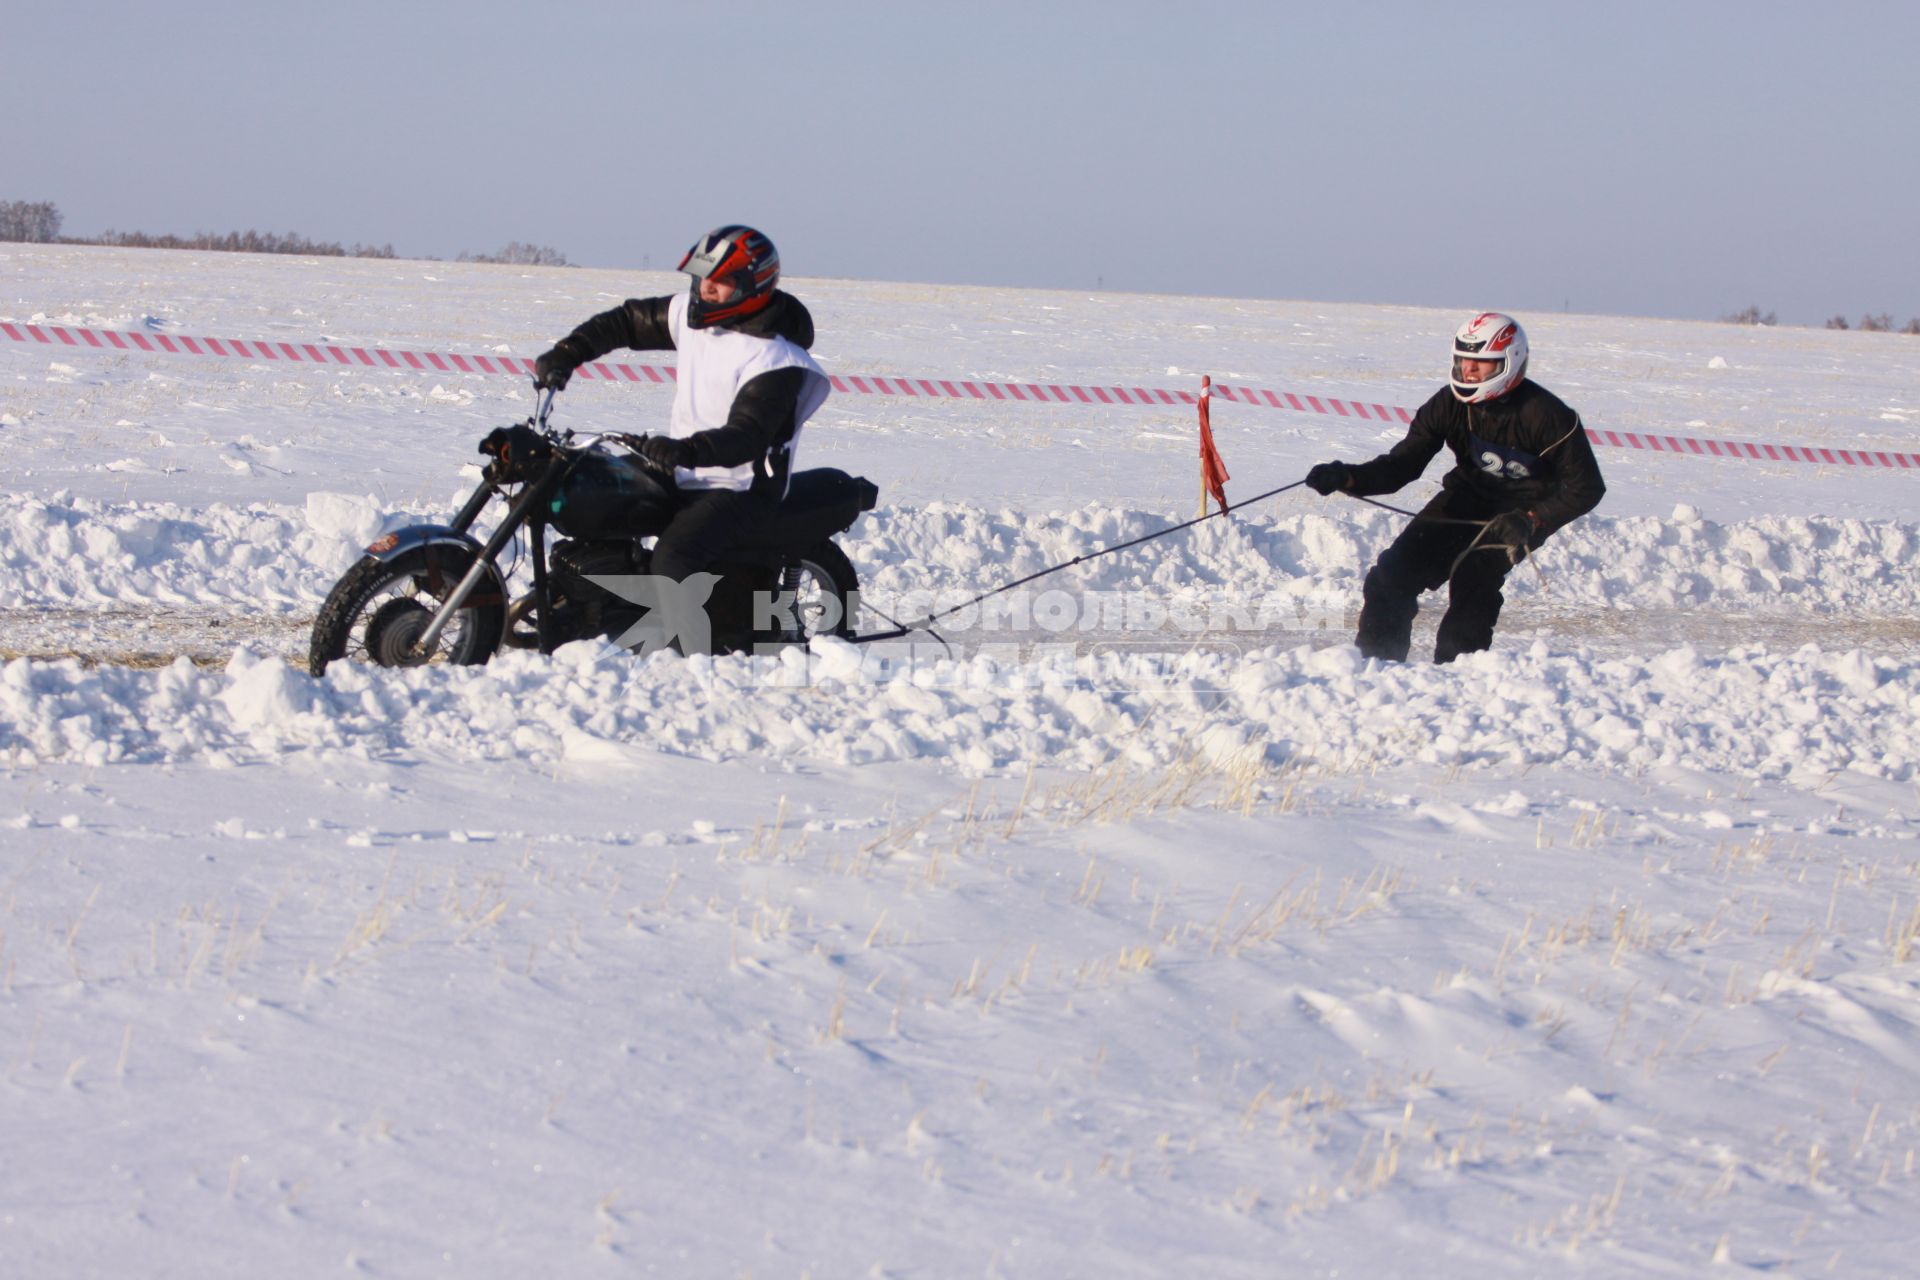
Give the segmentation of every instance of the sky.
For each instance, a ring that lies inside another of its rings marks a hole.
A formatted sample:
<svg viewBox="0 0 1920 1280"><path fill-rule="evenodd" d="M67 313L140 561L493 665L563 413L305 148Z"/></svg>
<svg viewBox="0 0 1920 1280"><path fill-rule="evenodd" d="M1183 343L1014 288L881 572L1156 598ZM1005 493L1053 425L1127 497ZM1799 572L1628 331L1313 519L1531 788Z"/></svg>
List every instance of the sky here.
<svg viewBox="0 0 1920 1280"><path fill-rule="evenodd" d="M1920 202L1919 3L1843 0L1818 8L1737 0L1476 6L1255 2L673 3L554 7L497 0L291 5L0 1L11 110L0 114L0 200L52 200L71 234L266 230L441 258L532 242L594 267L671 267L701 230L746 221L775 238L788 276L1698 318L1758 307L1793 325L1868 314L1920 315L1920 263L1911 231Z"/></svg>

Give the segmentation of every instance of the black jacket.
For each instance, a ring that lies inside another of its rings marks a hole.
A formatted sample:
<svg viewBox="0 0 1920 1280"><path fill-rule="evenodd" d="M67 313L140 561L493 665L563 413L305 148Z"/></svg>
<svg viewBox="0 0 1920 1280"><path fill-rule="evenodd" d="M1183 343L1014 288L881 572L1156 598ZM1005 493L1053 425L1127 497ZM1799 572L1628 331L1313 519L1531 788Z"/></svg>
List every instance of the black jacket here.
<svg viewBox="0 0 1920 1280"><path fill-rule="evenodd" d="M1597 507L1606 489L1579 415L1548 390L1527 379L1502 397L1476 406L1460 402L1449 387L1443 387L1414 414L1405 438L1385 454L1352 468L1350 491L1362 496L1394 492L1417 478L1443 446L1452 449L1457 465L1443 477L1443 489L1450 495L1470 499L1472 507L1490 513L1515 510L1531 511L1540 524L1542 537Z"/></svg>
<svg viewBox="0 0 1920 1280"><path fill-rule="evenodd" d="M785 489L785 475L776 475L769 456L785 461L784 446L795 431L796 404L809 371L796 367L770 371L750 379L737 390L725 424L686 438L695 451L695 466L728 467L757 462L756 488L769 484L777 494ZM668 322L669 296L629 300L580 324L562 343L583 364L617 349L674 350L675 345ZM797 298L776 289L771 304L729 329L759 337L783 337L805 349L811 347L815 331L809 311Z"/></svg>

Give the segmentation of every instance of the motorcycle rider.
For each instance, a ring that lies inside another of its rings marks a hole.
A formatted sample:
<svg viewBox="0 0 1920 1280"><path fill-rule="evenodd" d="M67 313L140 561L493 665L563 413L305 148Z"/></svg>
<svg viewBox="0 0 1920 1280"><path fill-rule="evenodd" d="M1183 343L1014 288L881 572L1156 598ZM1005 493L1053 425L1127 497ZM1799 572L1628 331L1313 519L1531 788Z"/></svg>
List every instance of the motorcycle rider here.
<svg viewBox="0 0 1920 1280"><path fill-rule="evenodd" d="M811 315L798 299L778 289L779 256L769 237L750 227L732 223L707 232L688 250L677 268L691 277L688 293L631 300L586 320L535 360L535 385L561 391L579 366L618 348L677 351L676 386L667 435L646 436L638 450L646 462L673 475L677 510L653 548L651 574L681 584L711 565L768 519L786 492L799 432L830 392L829 380L807 351L815 337ZM694 613L705 597L689 600L685 591L661 591L667 634L685 646L707 634Z"/></svg>
<svg viewBox="0 0 1920 1280"><path fill-rule="evenodd" d="M1457 465L1443 477L1442 489L1380 556L1365 579L1355 644L1369 657L1406 661L1419 593L1449 584L1449 603L1438 629L1434 658L1440 664L1489 647L1504 598L1501 588L1509 570L1554 532L1594 508L1606 491L1578 413L1526 376L1529 350L1524 330L1510 315L1488 312L1469 318L1454 335L1452 376L1413 416L1405 438L1386 453L1357 466L1334 460L1311 468L1305 483L1323 496L1338 491L1360 496L1391 493L1416 479L1443 445L1452 449Z"/></svg>

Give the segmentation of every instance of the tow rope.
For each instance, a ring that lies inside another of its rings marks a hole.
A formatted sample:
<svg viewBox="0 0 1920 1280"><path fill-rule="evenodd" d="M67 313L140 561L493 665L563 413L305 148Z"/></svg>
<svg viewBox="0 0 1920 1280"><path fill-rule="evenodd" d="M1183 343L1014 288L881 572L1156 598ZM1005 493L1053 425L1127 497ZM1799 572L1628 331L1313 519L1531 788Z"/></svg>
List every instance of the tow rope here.
<svg viewBox="0 0 1920 1280"><path fill-rule="evenodd" d="M849 643L862 644L902 637L916 631L925 631L944 646L948 643L930 625L938 620L1054 573L1176 533L1250 505L1275 497L1307 483L1303 478L1250 498L1224 506L1210 513L1119 543L1062 562L981 593L961 603L933 612L914 622L901 623L878 610L873 610L895 626L893 630L850 637Z"/></svg>
<svg viewBox="0 0 1920 1280"><path fill-rule="evenodd" d="M1455 559L1449 569L1447 581L1450 589L1453 577L1468 555L1474 551L1497 550L1507 553L1510 565L1517 566L1523 559L1532 563L1538 580L1544 589L1545 579L1537 561L1532 556L1533 547L1502 543L1482 543L1481 539L1493 520L1479 520L1433 515L1423 512L1410 511L1366 496L1349 494L1349 496L1383 509L1418 521L1476 527L1482 530Z"/></svg>
<svg viewBox="0 0 1920 1280"><path fill-rule="evenodd" d="M865 644L898 638L923 630L951 652L951 646L932 626L936 621L1047 576L1173 534L1300 487L1307 481L1303 478L1195 518L1079 556L985 591L963 602L928 614L917 621L902 623L876 608L874 612L893 625L892 630L848 637L849 644ZM1365 496L1348 494L1361 501L1417 521L1476 527L1482 531L1454 561L1447 574L1449 583L1468 554L1474 551L1505 551L1515 565L1523 558L1532 560L1531 549L1479 541L1492 521L1440 516L1405 509ZM1540 574L1538 563L1534 563L1536 574Z"/></svg>

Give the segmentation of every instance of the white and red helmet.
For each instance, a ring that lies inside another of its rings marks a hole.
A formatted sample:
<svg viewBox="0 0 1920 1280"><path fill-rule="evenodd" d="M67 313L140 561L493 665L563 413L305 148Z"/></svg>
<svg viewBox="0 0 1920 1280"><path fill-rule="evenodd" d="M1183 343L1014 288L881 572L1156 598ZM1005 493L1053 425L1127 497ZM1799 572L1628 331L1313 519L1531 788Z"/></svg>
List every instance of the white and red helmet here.
<svg viewBox="0 0 1920 1280"><path fill-rule="evenodd" d="M1525 379L1529 350L1525 332L1515 319L1502 313L1488 312L1474 316L1459 328L1454 337L1450 382L1455 397L1465 403L1481 403L1495 399L1509 392ZM1501 362L1495 373L1478 382L1464 382L1461 376L1462 359Z"/></svg>

